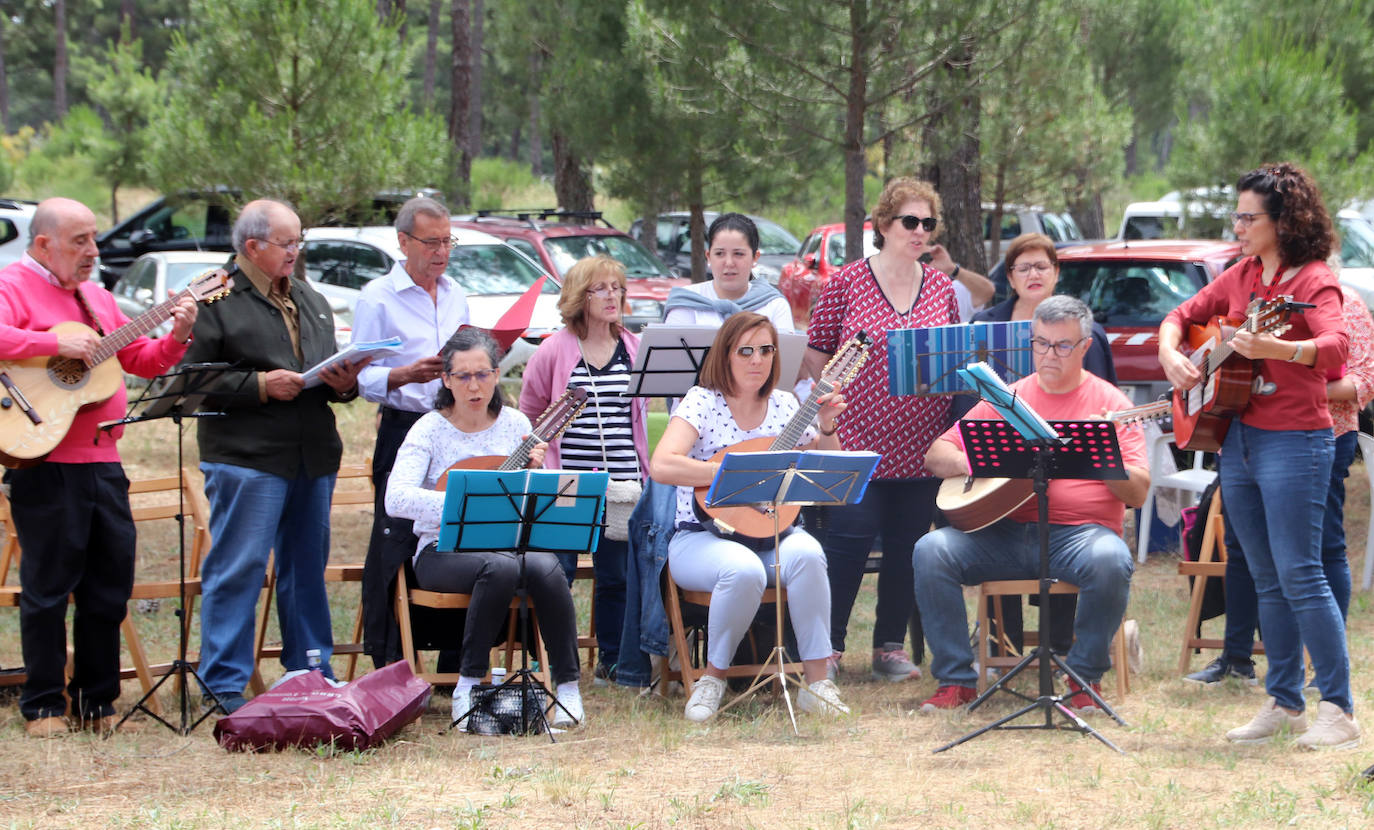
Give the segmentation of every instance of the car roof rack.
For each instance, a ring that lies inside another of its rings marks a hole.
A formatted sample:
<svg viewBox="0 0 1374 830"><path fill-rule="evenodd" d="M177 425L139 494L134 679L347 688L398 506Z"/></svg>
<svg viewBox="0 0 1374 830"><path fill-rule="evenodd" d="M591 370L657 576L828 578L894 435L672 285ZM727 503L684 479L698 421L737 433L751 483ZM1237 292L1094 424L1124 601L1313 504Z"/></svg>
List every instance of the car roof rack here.
<svg viewBox="0 0 1374 830"><path fill-rule="evenodd" d="M562 222L577 220L590 223L600 222L607 228L613 227L604 217L602 211L581 211L556 208L499 208L497 209L479 209L475 214L478 219L491 218L505 218L528 223L532 229L538 229L533 222L553 219Z"/></svg>
<svg viewBox="0 0 1374 830"><path fill-rule="evenodd" d="M0 197L0 208L7 209L19 209L24 206L32 206L37 205L37 201L20 199L5 197Z"/></svg>

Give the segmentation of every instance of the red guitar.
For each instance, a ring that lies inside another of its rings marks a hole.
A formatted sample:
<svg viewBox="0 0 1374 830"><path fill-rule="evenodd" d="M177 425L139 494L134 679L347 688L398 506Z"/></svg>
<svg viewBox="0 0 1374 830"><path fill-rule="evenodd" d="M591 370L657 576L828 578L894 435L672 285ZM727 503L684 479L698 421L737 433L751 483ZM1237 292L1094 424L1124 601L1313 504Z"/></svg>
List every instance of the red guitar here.
<svg viewBox="0 0 1374 830"><path fill-rule="evenodd" d="M1266 302L1252 301L1245 319L1215 317L1205 326L1191 325L1187 334L1191 362L1202 372L1201 382L1185 392L1173 391L1173 423L1177 447L1187 450L1215 451L1219 449L1229 428L1231 418L1243 411L1248 404L1256 382L1253 360L1246 359L1235 352L1230 343L1236 332L1270 333L1276 336L1286 331L1292 311L1307 306L1293 303L1291 296L1280 296Z"/></svg>

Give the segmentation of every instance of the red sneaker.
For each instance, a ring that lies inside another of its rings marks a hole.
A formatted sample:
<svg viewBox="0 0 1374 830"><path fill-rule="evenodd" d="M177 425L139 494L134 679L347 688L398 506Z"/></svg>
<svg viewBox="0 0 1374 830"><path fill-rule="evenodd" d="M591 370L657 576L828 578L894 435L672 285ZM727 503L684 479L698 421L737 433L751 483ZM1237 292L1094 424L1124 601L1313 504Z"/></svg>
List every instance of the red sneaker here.
<svg viewBox="0 0 1374 830"><path fill-rule="evenodd" d="M1066 682L1068 691L1071 696L1067 704L1081 716L1092 716L1102 714L1102 710L1089 694L1073 679L1069 678ZM1099 682L1090 682L1089 686L1098 697L1102 697L1101 686Z"/></svg>
<svg viewBox="0 0 1374 830"><path fill-rule="evenodd" d="M920 712L933 712L939 710L949 710L962 707L973 701L977 696L976 689L957 685L943 685L938 687L935 694L921 704Z"/></svg>

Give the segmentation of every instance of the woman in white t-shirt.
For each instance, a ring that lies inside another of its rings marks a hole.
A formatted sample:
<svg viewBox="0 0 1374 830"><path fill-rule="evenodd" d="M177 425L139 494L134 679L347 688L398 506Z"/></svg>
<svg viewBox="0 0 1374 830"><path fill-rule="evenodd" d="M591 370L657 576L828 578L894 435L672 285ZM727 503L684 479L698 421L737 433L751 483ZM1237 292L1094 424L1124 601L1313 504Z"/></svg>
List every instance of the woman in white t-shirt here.
<svg viewBox="0 0 1374 830"><path fill-rule="evenodd" d="M499 382L500 348L485 330L462 326L441 350L444 370L434 409L417 420L402 443L388 481L385 506L389 516L413 520L419 543L412 561L417 587L428 590L472 594L462 635L460 677L454 692L452 711L455 720L470 711L470 691L487 674L491 648L503 630L511 600L519 586L520 563L512 552L441 552L436 549L445 494L435 489L439 478L455 463L471 457L512 454L531 431L531 422L521 411L503 405ZM534 552L525 554L526 587L536 609L560 706L554 707L552 725L569 726L585 719L580 692L575 608L560 562L554 553ZM530 450L528 468L542 468L547 444L540 442Z"/></svg>
<svg viewBox="0 0 1374 830"><path fill-rule="evenodd" d="M725 687L725 672L759 606L778 553L767 540L763 547L718 536L702 526L693 508L694 488L710 484L721 465L709 460L718 451L747 439L780 435L800 406L792 395L775 389L779 367L776 329L766 317L749 311L731 315L720 328L700 374L700 385L692 387L678 405L650 461L653 480L677 487L676 530L669 544L669 566L674 582L685 589L713 592L708 619L708 661L685 709L686 718L698 722L708 720L718 710ZM804 712L847 714L834 682L826 678L826 660L829 655L830 595L825 556L818 542L800 527L787 528L781 542L781 580L789 595L788 605L807 684L797 700ZM819 399L818 428L807 426L797 446L839 450L836 420L846 405L836 391Z"/></svg>
<svg viewBox="0 0 1374 830"><path fill-rule="evenodd" d="M707 231L707 261L712 274L710 281L672 289L665 305L664 324L717 326L732 313L742 310L754 311L768 318L778 331L795 331L790 306L784 297L764 280L751 280L752 269L760 257L759 233L753 221L741 213L723 213L712 222Z"/></svg>

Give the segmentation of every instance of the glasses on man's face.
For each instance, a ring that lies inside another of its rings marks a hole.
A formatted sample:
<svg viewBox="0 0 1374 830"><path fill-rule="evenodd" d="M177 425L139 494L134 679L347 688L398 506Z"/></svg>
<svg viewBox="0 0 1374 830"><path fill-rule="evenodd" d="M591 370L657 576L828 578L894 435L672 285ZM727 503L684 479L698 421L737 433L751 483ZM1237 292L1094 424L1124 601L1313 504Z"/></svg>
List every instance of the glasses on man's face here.
<svg viewBox="0 0 1374 830"><path fill-rule="evenodd" d="M1256 219L1271 215L1264 212L1232 212L1230 216L1232 223L1241 227L1249 227L1254 223Z"/></svg>
<svg viewBox="0 0 1374 830"><path fill-rule="evenodd" d="M1049 273L1052 269L1052 264L1046 261L1041 262L1027 263L1014 265L1011 270L1015 274L1019 276L1025 276L1033 272L1043 275Z"/></svg>
<svg viewBox="0 0 1374 830"><path fill-rule="evenodd" d="M1074 349L1089 338L1081 338L1076 341L1065 341L1051 342L1041 337L1032 337L1031 342L1032 349L1036 354L1045 355L1052 349L1057 356L1063 358L1070 356Z"/></svg>
<svg viewBox="0 0 1374 830"><path fill-rule="evenodd" d="M293 254L299 252L305 242L305 238L300 238L283 243L264 238L259 241L281 248L286 252Z"/></svg>
<svg viewBox="0 0 1374 830"><path fill-rule="evenodd" d="M462 384L468 384L474 380L480 384L484 384L496 378L499 373L495 370L480 370L476 372L446 373L450 377L455 379Z"/></svg>
<svg viewBox="0 0 1374 830"><path fill-rule="evenodd" d="M610 297L619 295L623 295L626 291L624 287L616 285L610 286L599 286L589 289L587 293L592 296L601 297Z"/></svg>
<svg viewBox="0 0 1374 830"><path fill-rule="evenodd" d="M456 238L451 236L444 238L420 238L406 232L402 232L408 237L418 243L424 248L429 251L436 251L442 248L451 249L459 243Z"/></svg>
<svg viewBox="0 0 1374 830"><path fill-rule="evenodd" d="M756 353L764 357L771 356L776 350L776 346L769 344L763 344L756 346L746 345L737 347L734 352L740 357L746 359L753 357Z"/></svg>
<svg viewBox="0 0 1374 830"><path fill-rule="evenodd" d="M923 227L926 232L933 232L938 224L937 218L933 216L929 217L919 217L912 215L899 215L894 218L901 223L904 228L909 231L914 231L918 226Z"/></svg>

